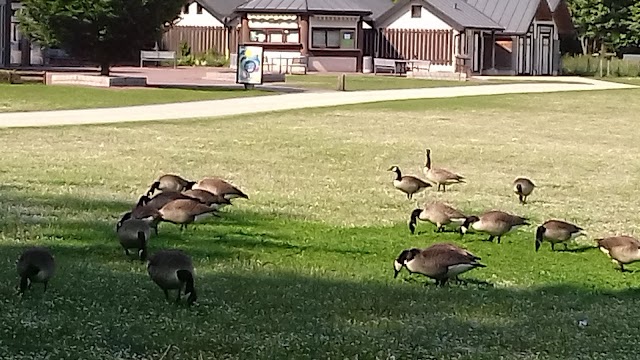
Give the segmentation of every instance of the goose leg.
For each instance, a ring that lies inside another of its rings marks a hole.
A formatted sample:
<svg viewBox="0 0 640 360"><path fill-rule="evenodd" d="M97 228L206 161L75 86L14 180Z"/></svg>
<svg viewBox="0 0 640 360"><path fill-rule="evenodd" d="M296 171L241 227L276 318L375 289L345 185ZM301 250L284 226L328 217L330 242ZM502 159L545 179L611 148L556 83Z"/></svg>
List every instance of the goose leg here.
<svg viewBox="0 0 640 360"><path fill-rule="evenodd" d="M169 295L168 290L164 289L163 289L165 297L168 302L169 299Z"/></svg>
<svg viewBox="0 0 640 360"><path fill-rule="evenodd" d="M46 293L48 285L48 281L45 281L44 284L44 291L42 292Z"/></svg>
<svg viewBox="0 0 640 360"><path fill-rule="evenodd" d="M440 283L440 287L444 287L445 283L446 284L448 280L448 278L445 278L441 280Z"/></svg>
<svg viewBox="0 0 640 360"><path fill-rule="evenodd" d="M492 236L491 234L488 239L486 241L492 242L494 238L493 234Z"/></svg>
<svg viewBox="0 0 640 360"><path fill-rule="evenodd" d="M554 247L555 244L552 242L551 243L551 250L554 251L555 250ZM566 244L565 246L565 251L566 249Z"/></svg>
<svg viewBox="0 0 640 360"><path fill-rule="evenodd" d="M126 257L127 256L129 256L130 255L128 249L124 249Z"/></svg>
<svg viewBox="0 0 640 360"><path fill-rule="evenodd" d="M443 192L446 192L446 186L444 183L442 186Z"/></svg>
<svg viewBox="0 0 640 360"><path fill-rule="evenodd" d="M501 236L498 236L497 239L497 243L500 244L501 240Z"/></svg>
<svg viewBox="0 0 640 360"><path fill-rule="evenodd" d="M565 249L563 250L568 251L568 246L566 242L564 244L563 242L564 248Z"/></svg>

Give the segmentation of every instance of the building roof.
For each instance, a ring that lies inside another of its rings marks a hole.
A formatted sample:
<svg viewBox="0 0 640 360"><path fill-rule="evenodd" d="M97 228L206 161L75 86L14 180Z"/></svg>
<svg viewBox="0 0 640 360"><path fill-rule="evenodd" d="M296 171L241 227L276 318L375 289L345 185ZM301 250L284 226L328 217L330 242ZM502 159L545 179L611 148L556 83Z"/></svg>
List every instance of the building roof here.
<svg viewBox="0 0 640 360"><path fill-rule="evenodd" d="M248 1L246 0L196 0L199 4L220 21L224 23L225 18L229 19L234 17L234 13L236 8L241 5Z"/></svg>
<svg viewBox="0 0 640 360"><path fill-rule="evenodd" d="M552 12L555 11L562 1L563 0L547 0L547 1Z"/></svg>
<svg viewBox="0 0 640 360"><path fill-rule="evenodd" d="M504 33L522 34L527 32L538 8L540 1L559 2L561 0L465 0L468 4L474 7L487 16L504 27Z"/></svg>
<svg viewBox="0 0 640 360"><path fill-rule="evenodd" d="M237 12L247 12L251 11L268 12L295 13L303 13L307 12L322 13L362 14L365 15L371 14L371 11L359 1L347 0L251 0L237 7Z"/></svg>
<svg viewBox="0 0 640 360"><path fill-rule="evenodd" d="M426 9L446 22L457 30L462 30L467 28L501 30L505 28L470 5L462 0L421 0L422 4ZM378 24L383 23L395 14L404 9L413 0L399 0L389 9L373 20Z"/></svg>

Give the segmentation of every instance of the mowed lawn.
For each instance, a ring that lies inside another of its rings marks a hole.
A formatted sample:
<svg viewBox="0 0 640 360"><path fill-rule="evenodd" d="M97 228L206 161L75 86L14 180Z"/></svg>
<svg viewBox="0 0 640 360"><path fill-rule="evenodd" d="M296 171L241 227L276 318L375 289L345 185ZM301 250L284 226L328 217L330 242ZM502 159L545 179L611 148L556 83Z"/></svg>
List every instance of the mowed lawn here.
<svg viewBox="0 0 640 360"><path fill-rule="evenodd" d="M223 88L219 87L203 88L113 88L109 89L60 85L48 86L37 84L22 84L16 85L0 84L0 112L14 112L48 110L118 107L128 106L209 100L248 96L255 96L273 94L275 92L264 90L246 90L239 88Z"/></svg>
<svg viewBox="0 0 640 360"><path fill-rule="evenodd" d="M640 263L627 267L636 273L621 273L598 249L585 249L599 236L638 233L640 186L640 129L636 127L640 90L624 90L409 101L278 113L213 120L0 130L4 152L0 162L0 291L1 303L0 358L174 359L635 359L640 331ZM176 225L161 223L159 236L151 239L150 252L165 248L182 248L194 258L199 301L190 309L165 302L162 291L149 280L144 263L126 258L115 237L115 225L120 215L129 209L157 176L168 171L193 179L222 175L250 195L222 211L222 219L209 219L181 233ZM417 235L410 235L407 224L410 212L425 201L443 200L472 215L495 208L530 217L533 224L503 237L501 244L485 242L486 235L435 234L431 225L419 222ZM486 281L491 285L424 286L427 278L405 272L393 279L393 261L403 248L426 246L437 241L454 241L480 256L487 267L464 274L463 279ZM469 183L448 188L447 193L423 192L410 201L393 187L389 166L398 165L406 174L420 174L427 146L432 149L433 163L464 174ZM20 300L15 294L15 261L26 245L49 245L60 266L46 294L38 283ZM535 253L533 233L537 225L548 218L561 218L585 227L590 236L566 251L551 252L547 242ZM531 176L539 186L524 207L511 191L511 181L518 175Z"/></svg>

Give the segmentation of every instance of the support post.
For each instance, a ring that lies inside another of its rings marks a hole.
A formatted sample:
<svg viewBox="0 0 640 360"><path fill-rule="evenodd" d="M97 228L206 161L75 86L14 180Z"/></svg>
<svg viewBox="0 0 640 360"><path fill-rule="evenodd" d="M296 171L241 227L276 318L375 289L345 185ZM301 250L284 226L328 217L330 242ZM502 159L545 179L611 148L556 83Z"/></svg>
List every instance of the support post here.
<svg viewBox="0 0 640 360"><path fill-rule="evenodd" d="M301 55L307 57L309 54L309 14L302 14L298 16L299 35L299 39L301 46Z"/></svg>
<svg viewBox="0 0 640 360"><path fill-rule="evenodd" d="M241 22L241 44L245 44L250 42L250 35L249 22L247 17L246 13L242 15Z"/></svg>
<svg viewBox="0 0 640 360"><path fill-rule="evenodd" d="M491 34L491 71L494 72L495 72L495 55L496 57L495 48L495 31L492 31Z"/></svg>

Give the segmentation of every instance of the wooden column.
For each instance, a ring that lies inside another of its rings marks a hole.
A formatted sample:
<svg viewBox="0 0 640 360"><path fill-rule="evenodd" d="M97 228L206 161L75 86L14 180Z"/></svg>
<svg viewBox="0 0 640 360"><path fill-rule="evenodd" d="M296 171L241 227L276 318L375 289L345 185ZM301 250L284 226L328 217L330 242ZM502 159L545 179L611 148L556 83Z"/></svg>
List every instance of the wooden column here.
<svg viewBox="0 0 640 360"><path fill-rule="evenodd" d="M493 30L491 33L491 70L495 70L495 57L496 55L495 50L496 46L495 41L495 33Z"/></svg>
<svg viewBox="0 0 640 360"><path fill-rule="evenodd" d="M241 36L240 43L243 44L250 42L250 33L249 24L246 12L245 14L242 15L241 22Z"/></svg>
<svg viewBox="0 0 640 360"><path fill-rule="evenodd" d="M298 16L299 36L299 41L301 45L301 56L309 56L309 14L302 14Z"/></svg>
<svg viewBox="0 0 640 360"><path fill-rule="evenodd" d="M10 1L0 0L0 68L4 67L8 67L10 64L10 58L11 46L10 42L11 24L11 5Z"/></svg>
<svg viewBox="0 0 640 360"><path fill-rule="evenodd" d="M363 24L362 18L361 16L357 23L356 34L356 47L358 50L358 56L356 60L356 72L362 72L363 66L364 43L364 39Z"/></svg>
<svg viewBox="0 0 640 360"><path fill-rule="evenodd" d="M482 31L479 32L480 44L480 53L479 74L482 75L483 75L484 60L484 52L485 48L484 43L485 43L484 38L484 32Z"/></svg>

